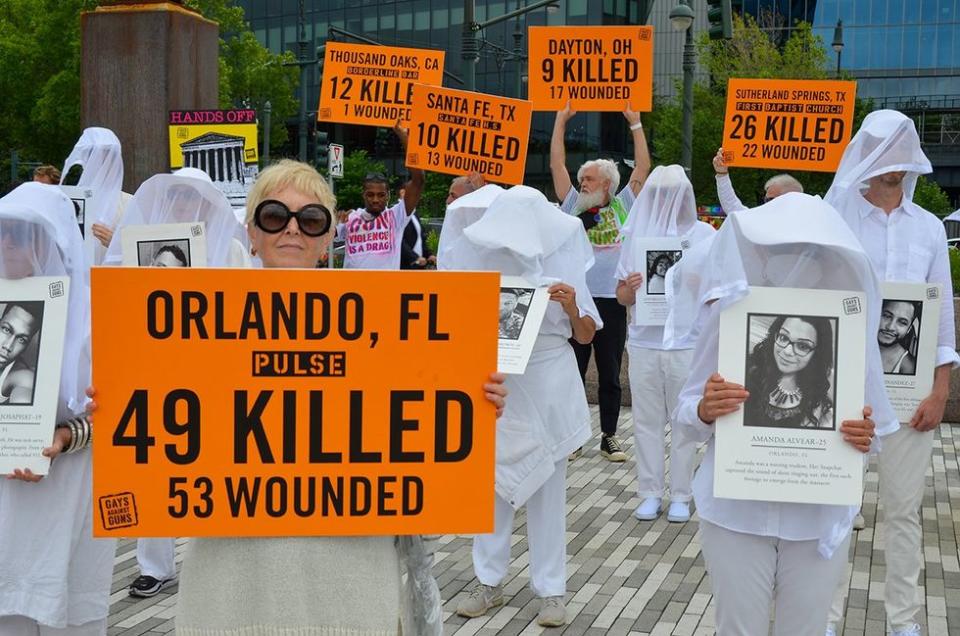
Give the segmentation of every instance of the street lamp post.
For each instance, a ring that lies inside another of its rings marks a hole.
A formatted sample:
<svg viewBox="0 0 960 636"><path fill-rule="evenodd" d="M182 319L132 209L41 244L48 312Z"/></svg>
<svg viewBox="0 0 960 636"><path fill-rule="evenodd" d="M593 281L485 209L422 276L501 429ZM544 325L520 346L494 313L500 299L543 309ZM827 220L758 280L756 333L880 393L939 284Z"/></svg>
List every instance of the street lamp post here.
<svg viewBox="0 0 960 636"><path fill-rule="evenodd" d="M692 168L693 105L693 88L695 64L695 52L693 30L692 26L695 15L690 5L690 0L681 0L679 4L670 12L669 17L674 29L685 31L685 41L683 51L683 91L681 163L689 178Z"/></svg>
<svg viewBox="0 0 960 636"><path fill-rule="evenodd" d="M837 53L837 61L836 76L839 78L841 70L841 57L844 46L842 20L838 20L835 28L832 45L833 50Z"/></svg>
<svg viewBox="0 0 960 636"><path fill-rule="evenodd" d="M543 7L555 6L558 0L539 0L522 8L519 0L517 2L518 9L480 23L475 22L475 0L464 0L464 13L463 40L461 48L465 86L467 90L476 91L476 63L479 58L479 44L477 40L477 32L488 27L520 16ZM515 55L518 50L522 56L522 51L519 46L523 35L518 22L517 31L514 35L516 39ZM521 72L516 75L521 78Z"/></svg>

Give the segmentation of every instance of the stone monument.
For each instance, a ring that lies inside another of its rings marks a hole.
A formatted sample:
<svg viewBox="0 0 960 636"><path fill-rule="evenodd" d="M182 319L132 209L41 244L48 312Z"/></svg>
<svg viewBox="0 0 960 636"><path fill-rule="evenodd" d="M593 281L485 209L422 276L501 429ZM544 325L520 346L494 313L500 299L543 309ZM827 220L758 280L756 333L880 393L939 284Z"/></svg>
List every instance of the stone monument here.
<svg viewBox="0 0 960 636"><path fill-rule="evenodd" d="M81 14L81 40L82 52L81 75L81 123L83 127L100 126L113 130L121 140L124 163L124 191L132 193L147 178L157 173L169 171L168 112L172 110L214 109L218 107L218 67L219 29L217 24L188 9L179 1L150 0L104 2L94 10Z"/></svg>

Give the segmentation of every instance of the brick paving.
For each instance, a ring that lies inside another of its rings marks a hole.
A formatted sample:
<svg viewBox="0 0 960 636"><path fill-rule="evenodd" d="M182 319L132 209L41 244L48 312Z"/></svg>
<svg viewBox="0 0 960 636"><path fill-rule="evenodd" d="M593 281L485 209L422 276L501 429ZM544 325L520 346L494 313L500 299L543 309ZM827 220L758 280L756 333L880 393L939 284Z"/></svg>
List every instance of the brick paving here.
<svg viewBox="0 0 960 636"><path fill-rule="evenodd" d="M714 611L710 587L700 550L696 518L686 524L670 524L663 518L648 523L635 520L631 514L637 504L629 409L624 407L619 432L630 461L614 465L601 458L598 451L599 428L593 406L595 436L582 457L569 465L567 482L568 624L562 628L544 629L535 624L539 603L530 590L524 511L516 516L510 569L504 584L506 605L483 617L468 620L453 614L459 600L474 586L469 536L443 536L436 558L435 572L444 602L445 633L458 636L556 633L586 635L706 636L714 633ZM926 613L916 618L930 636L960 635L960 563L957 530L960 525L960 473L957 462L960 428L943 425L937 435L922 508L925 568L921 575ZM842 636L877 636L885 634L883 599L884 560L882 527L877 529L877 474L872 470L867 476L864 509L867 528L855 534L852 569L848 573L849 591ZM137 575L134 540L123 540L116 555L109 622L109 636L154 636L173 633L177 586L170 587L151 599L129 598L126 588ZM177 565L188 540L177 540Z"/></svg>

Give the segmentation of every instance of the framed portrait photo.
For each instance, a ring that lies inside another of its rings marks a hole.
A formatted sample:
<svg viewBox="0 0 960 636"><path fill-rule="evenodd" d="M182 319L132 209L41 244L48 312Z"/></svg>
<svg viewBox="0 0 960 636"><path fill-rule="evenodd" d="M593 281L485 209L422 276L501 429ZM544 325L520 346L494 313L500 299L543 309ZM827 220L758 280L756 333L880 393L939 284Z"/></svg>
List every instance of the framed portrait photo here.
<svg viewBox="0 0 960 636"><path fill-rule="evenodd" d="M498 337L498 371L507 374L522 374L525 370L545 314L549 297L546 287L537 287L520 277L501 276Z"/></svg>
<svg viewBox="0 0 960 636"><path fill-rule="evenodd" d="M40 454L52 443L56 419L68 303L69 277L29 277L16 280L0 279L0 475L27 468L41 476L48 472L50 460Z"/></svg>
<svg viewBox="0 0 960 636"><path fill-rule="evenodd" d="M61 190L72 200L78 226L83 237L84 253L88 263L93 263L98 240L93 234L91 227L94 221L95 191L87 186L70 186L60 185Z"/></svg>
<svg viewBox="0 0 960 636"><path fill-rule="evenodd" d="M838 425L846 419L862 419L865 378L865 297L861 292L751 287L748 296L721 312L718 372L728 381L743 384L750 396L738 411L717 419L714 496L735 499L845 505L860 505L863 455L844 441Z"/></svg>
<svg viewBox="0 0 960 636"><path fill-rule="evenodd" d="M883 298L877 337L887 394L899 420L904 423L910 421L919 405L932 391L936 358L940 314L941 286L925 283L882 282L881 287Z"/></svg>
<svg viewBox="0 0 960 636"><path fill-rule="evenodd" d="M658 237L656 238L630 238L631 250L636 254L642 254L641 262L635 264L635 271L643 272L644 280L636 295L636 302L633 308L633 324L640 326L664 326L669 312L666 294L666 280L667 272L682 259L684 248L688 246L687 241L679 237Z"/></svg>
<svg viewBox="0 0 960 636"><path fill-rule="evenodd" d="M190 223L126 226L121 231L122 263L126 266L153 267L205 267L207 262L205 224L201 222Z"/></svg>

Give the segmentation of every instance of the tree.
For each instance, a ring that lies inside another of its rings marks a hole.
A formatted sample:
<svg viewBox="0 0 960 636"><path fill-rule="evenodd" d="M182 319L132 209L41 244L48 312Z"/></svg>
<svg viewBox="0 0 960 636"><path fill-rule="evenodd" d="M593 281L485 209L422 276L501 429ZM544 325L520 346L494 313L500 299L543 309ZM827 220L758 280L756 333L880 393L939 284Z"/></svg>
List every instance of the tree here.
<svg viewBox="0 0 960 636"><path fill-rule="evenodd" d="M947 195L937 183L931 179L921 175L918 179L913 198L914 203L940 217L946 216L954 210Z"/></svg>
<svg viewBox="0 0 960 636"><path fill-rule="evenodd" d="M96 9L99 0L0 0L0 78L0 153L16 149L24 160L32 159L56 164L63 161L80 134L80 12ZM242 9L233 5L235 0L187 0L185 4L220 24L219 87L220 107L262 108L264 101L271 101L274 121L282 122L297 111L298 103L294 96L298 81L298 68L282 66L283 62L293 60L292 53L274 54L260 45L246 23ZM273 126L271 146L282 144L287 136L285 125Z"/></svg>
<svg viewBox="0 0 960 636"><path fill-rule="evenodd" d="M753 18L748 15L744 18L734 17L734 37L730 40L711 41L702 33L697 44L700 63L709 74L710 81L696 84L694 88L693 154L692 181L699 205L715 205L717 200L714 172L711 162L722 141L727 81L731 78L824 79L830 76L828 57L821 39L813 33L810 25L802 23L791 30L791 35L780 50ZM652 114L651 135L653 155L658 164L680 163L682 107L679 100L667 101L659 100ZM764 194L764 182L781 171L743 168L734 168L730 174L741 200L748 206L759 204ZM793 174L803 185L806 192L813 194L824 194L832 181L833 173L798 172ZM873 108L870 102L858 99L856 104L853 130L857 129L864 116Z"/></svg>
<svg viewBox="0 0 960 636"><path fill-rule="evenodd" d="M282 125L271 126L270 148L281 146L288 139L287 128L281 124L299 111L299 100L295 97L299 82L299 67L283 65L295 62L295 55L289 51L279 54L274 54L260 44L250 29L242 8L233 6L234 0L187 0L186 5L219 24L220 30L219 85L220 107L225 108L253 108L262 114L264 103L271 101L272 120Z"/></svg>

